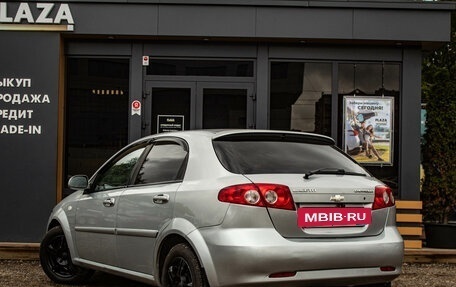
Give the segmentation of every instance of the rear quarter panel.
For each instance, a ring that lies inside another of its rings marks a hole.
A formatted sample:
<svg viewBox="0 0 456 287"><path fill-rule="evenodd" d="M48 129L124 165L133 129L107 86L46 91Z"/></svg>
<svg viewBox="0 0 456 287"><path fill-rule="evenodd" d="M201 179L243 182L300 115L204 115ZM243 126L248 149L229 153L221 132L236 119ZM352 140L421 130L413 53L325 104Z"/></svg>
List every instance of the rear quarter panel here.
<svg viewBox="0 0 456 287"><path fill-rule="evenodd" d="M176 195L176 199L174 211L174 218L182 218L191 222L197 228L217 225L221 224L229 206L229 204L218 201L218 192L225 187L237 184L248 183L251 182L242 175L230 173L221 165L215 153L210 137L192 137L190 138L184 138L187 142L189 146L189 157L185 174L184 179Z"/></svg>

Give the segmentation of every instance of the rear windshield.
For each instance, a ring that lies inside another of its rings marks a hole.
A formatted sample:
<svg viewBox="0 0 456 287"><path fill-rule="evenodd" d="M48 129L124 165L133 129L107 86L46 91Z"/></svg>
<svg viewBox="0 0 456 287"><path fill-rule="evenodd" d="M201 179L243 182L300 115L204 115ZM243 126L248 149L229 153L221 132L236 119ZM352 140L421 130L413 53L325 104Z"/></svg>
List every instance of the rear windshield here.
<svg viewBox="0 0 456 287"><path fill-rule="evenodd" d="M298 173L302 174L314 170L325 168L343 169L348 172L366 173L366 171L351 159L331 144L327 142L320 142L316 140L301 140L282 138L262 138L254 139L251 137L243 138L222 138L214 140L213 144L217 155L221 163L228 171L239 174L257 174L280 173Z"/></svg>

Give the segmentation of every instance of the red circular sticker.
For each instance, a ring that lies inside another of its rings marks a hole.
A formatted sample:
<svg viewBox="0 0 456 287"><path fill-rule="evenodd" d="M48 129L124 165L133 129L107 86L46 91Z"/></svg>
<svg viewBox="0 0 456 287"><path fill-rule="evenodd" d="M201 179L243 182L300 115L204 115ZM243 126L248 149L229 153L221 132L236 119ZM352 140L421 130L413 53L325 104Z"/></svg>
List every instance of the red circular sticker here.
<svg viewBox="0 0 456 287"><path fill-rule="evenodd" d="M137 109L139 109L141 106L141 102L137 100L136 100L132 102L132 108Z"/></svg>

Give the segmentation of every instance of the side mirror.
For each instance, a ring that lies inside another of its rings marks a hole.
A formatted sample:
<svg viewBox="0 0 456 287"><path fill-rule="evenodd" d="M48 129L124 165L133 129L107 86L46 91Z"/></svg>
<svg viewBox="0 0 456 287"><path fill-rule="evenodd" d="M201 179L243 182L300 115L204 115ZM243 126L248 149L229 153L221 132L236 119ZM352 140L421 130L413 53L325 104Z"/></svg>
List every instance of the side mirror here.
<svg viewBox="0 0 456 287"><path fill-rule="evenodd" d="M88 177L85 175L75 175L70 178L68 182L68 186L70 189L81 190L81 189L83 190L88 188Z"/></svg>

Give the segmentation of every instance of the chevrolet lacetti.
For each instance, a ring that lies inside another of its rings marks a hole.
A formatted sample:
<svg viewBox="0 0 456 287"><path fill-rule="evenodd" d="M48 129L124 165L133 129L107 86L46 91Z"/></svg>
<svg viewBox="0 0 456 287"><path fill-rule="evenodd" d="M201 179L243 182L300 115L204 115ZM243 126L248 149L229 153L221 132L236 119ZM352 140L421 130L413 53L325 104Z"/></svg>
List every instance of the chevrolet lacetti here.
<svg viewBox="0 0 456 287"><path fill-rule="evenodd" d="M70 188L78 190L59 203L52 212L40 250L41 264L46 274L55 282L67 284L80 284L88 280L95 269L160 286L390 286L392 280L400 275L403 255L403 241L395 225L395 207L392 189L373 177L348 156L339 150L332 139L324 136L295 132L248 130L166 132L144 138L125 147L104 164L90 179L81 175L73 176L69 181Z"/></svg>

